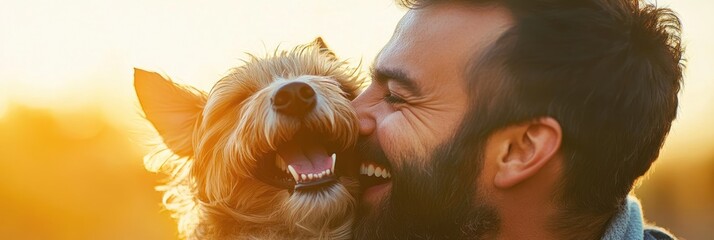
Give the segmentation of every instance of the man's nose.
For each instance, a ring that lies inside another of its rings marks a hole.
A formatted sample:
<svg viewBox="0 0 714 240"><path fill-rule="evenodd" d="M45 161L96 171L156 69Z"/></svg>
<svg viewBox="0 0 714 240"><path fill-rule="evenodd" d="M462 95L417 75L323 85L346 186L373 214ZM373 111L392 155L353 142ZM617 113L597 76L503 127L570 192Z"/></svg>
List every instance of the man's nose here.
<svg viewBox="0 0 714 240"><path fill-rule="evenodd" d="M316 103L315 92L309 85L303 82L291 82L278 89L272 98L273 109L282 114L294 116L302 116L309 112L314 108Z"/></svg>
<svg viewBox="0 0 714 240"><path fill-rule="evenodd" d="M368 89L354 99L351 103L355 109L359 122L359 131L360 135L364 136L371 135L376 127L376 120L374 111L371 111L369 106L366 102L367 97L369 89Z"/></svg>

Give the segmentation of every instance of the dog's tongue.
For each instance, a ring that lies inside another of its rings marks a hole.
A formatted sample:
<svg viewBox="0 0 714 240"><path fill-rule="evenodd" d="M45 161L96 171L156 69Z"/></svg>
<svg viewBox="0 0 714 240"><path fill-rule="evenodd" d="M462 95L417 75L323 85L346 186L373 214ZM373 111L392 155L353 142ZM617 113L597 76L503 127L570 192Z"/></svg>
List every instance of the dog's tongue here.
<svg viewBox="0 0 714 240"><path fill-rule="evenodd" d="M329 169L333 172L333 159L328 153L327 149L317 141L316 137L312 136L307 136L305 137L297 137L281 145L277 152L277 153L285 162L285 163L293 168L299 176L311 174L318 174Z"/></svg>

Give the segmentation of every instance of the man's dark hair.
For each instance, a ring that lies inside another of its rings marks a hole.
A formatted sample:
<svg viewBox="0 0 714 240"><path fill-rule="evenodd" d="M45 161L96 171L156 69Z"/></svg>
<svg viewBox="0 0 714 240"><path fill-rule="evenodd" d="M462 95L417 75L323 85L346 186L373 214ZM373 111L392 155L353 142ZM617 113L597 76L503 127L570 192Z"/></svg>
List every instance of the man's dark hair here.
<svg viewBox="0 0 714 240"><path fill-rule="evenodd" d="M635 0L464 0L457 2L501 5L511 10L516 21L486 52L474 57L466 75L470 90L472 110L464 120L463 141L487 137L496 130L514 124L521 123L544 117L555 118L561 126L563 137L561 152L564 159L563 179L556 199L561 213L552 224L555 229L569 239L582 234L602 234L606 223L623 204L636 179L645 174L658 155L672 122L676 117L683 65L680 37L680 22L673 11ZM431 0L406 0L401 3L410 8L419 8L445 1ZM468 123L479 123L479 129L470 128Z"/></svg>

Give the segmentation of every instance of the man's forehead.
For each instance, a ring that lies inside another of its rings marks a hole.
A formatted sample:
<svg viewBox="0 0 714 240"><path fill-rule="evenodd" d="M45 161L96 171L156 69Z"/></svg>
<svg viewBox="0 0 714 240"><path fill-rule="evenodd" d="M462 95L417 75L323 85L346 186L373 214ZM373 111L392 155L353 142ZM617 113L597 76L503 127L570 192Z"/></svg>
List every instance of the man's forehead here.
<svg viewBox="0 0 714 240"><path fill-rule="evenodd" d="M512 23L510 12L504 8L496 6L478 6L459 3L446 3L431 5L421 9L409 10L399 22L392 38L379 55L375 62L375 69L389 69L401 71L419 81L426 73L435 71L440 72L449 70L462 72L471 57L483 50L498 38Z"/></svg>
<svg viewBox="0 0 714 240"><path fill-rule="evenodd" d="M508 28L512 23L512 16L509 10L502 6L494 4L480 5L467 3L450 2L431 5L418 9L414 9L407 11L397 25L394 36L399 35L419 34L423 37L442 37L445 35L455 35L461 33L475 33L502 32L497 29Z"/></svg>

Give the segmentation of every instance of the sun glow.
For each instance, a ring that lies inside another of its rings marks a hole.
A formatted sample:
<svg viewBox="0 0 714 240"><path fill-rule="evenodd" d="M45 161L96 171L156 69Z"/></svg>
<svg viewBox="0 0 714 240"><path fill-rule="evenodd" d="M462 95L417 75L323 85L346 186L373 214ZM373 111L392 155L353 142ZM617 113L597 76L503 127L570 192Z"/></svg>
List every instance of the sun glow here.
<svg viewBox="0 0 714 240"><path fill-rule="evenodd" d="M2 99L0 99L0 119L2 119L8 110L8 106L6 102Z"/></svg>
<svg viewBox="0 0 714 240"><path fill-rule="evenodd" d="M164 72L182 82L191 84L206 90L231 67L239 64L247 52L260 54L274 51L279 45L288 46L305 43L320 35L343 58L350 58L355 64L363 60L367 63L387 40L394 25L403 11L389 1L345 1L332 5L316 0L298 1L212 1L199 4L188 1L104 1L70 0L66 1L8 1L0 10L0 75L0 94L14 101L35 106L50 106L54 108L76 108L88 103L100 105L112 114L119 115L134 107L131 80L132 67L139 67Z"/></svg>

